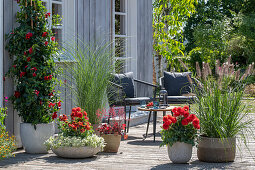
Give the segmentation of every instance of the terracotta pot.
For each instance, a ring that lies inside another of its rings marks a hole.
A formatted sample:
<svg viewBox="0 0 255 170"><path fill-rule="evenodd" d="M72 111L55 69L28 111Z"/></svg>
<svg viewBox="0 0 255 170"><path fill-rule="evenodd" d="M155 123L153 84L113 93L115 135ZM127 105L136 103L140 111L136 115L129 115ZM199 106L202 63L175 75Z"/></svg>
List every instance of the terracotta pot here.
<svg viewBox="0 0 255 170"><path fill-rule="evenodd" d="M104 148L104 152L117 153L119 148L121 139L121 135L109 134L102 135L103 139L104 138L106 145Z"/></svg>
<svg viewBox="0 0 255 170"><path fill-rule="evenodd" d="M86 146L84 147L66 147L52 148L52 150L57 156L67 158L84 158L91 157L101 151L101 148L99 147L95 148Z"/></svg>
<svg viewBox="0 0 255 170"><path fill-rule="evenodd" d="M21 123L20 126L20 134L22 143L26 153L39 154L48 153L48 152L45 145L44 146L44 142L52 136L53 136L55 131L54 126L54 122L47 124L38 124L36 125L36 129L33 127L35 126L30 123Z"/></svg>
<svg viewBox="0 0 255 170"><path fill-rule="evenodd" d="M217 163L224 162L233 162L235 158L236 148L236 138L224 138L222 139L218 138L214 138L202 137L202 135L199 139L198 145L197 154L199 160L205 162L219 162Z"/></svg>
<svg viewBox="0 0 255 170"><path fill-rule="evenodd" d="M168 145L168 155L170 160L174 163L186 163L191 159L192 153L192 146L193 145L182 142L177 142L175 143L171 146Z"/></svg>

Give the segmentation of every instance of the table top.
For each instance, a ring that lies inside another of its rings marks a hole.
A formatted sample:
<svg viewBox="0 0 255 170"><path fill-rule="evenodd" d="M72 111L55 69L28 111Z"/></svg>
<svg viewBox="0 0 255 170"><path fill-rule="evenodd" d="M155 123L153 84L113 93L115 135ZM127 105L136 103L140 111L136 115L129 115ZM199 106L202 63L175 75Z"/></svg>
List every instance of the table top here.
<svg viewBox="0 0 255 170"><path fill-rule="evenodd" d="M153 108L144 108L138 107L138 110L143 111L173 111L171 110L177 106L170 106L164 109L164 108L153 109L155 108L151 107Z"/></svg>

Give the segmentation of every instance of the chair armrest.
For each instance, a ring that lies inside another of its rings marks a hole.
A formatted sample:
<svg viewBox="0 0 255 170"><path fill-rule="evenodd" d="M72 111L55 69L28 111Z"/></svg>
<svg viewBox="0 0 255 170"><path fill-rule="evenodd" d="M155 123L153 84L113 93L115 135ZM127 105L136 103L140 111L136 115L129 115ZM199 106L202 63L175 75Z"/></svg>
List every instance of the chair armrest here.
<svg viewBox="0 0 255 170"><path fill-rule="evenodd" d="M121 85L114 83L110 81L109 82L110 84L121 89L123 89L123 87Z"/></svg>
<svg viewBox="0 0 255 170"><path fill-rule="evenodd" d="M160 87L163 87L163 78L165 77L160 77L159 79Z"/></svg>
<svg viewBox="0 0 255 170"><path fill-rule="evenodd" d="M146 82L141 80L135 79L134 80L134 81L142 84L148 85L154 87L158 87L158 86L151 83Z"/></svg>

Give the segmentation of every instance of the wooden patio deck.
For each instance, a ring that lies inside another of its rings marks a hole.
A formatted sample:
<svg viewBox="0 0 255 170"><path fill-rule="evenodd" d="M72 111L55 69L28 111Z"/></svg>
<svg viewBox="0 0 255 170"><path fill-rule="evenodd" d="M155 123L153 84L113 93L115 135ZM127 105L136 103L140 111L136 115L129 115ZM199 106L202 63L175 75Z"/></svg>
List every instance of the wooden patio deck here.
<svg viewBox="0 0 255 170"><path fill-rule="evenodd" d="M161 140L159 132L162 122L162 118L158 118L157 127L156 143L153 142L152 127L152 122L149 131L149 136L144 142L142 136L145 132L146 128L146 124L139 125L131 128L130 129L128 140L122 141L118 154L112 154L100 153L94 157L86 159L66 159L60 158L51 152L51 153L43 155L35 154L36 155L27 154L22 150L16 152L16 157L0 161L0 169L15 169L19 170L28 169L30 170L35 169L106 169L127 169L131 170L135 169L174 169L178 170L187 169L248 169L255 169L255 160L244 146L241 146L242 154L238 150L235 162L231 163L205 163L198 161L196 154L196 148L193 146L193 155L189 164L172 164L168 157L166 147L159 147ZM250 139L249 145L251 154L255 155L255 139ZM255 114L251 115L255 117ZM159 113L158 115L163 115Z"/></svg>

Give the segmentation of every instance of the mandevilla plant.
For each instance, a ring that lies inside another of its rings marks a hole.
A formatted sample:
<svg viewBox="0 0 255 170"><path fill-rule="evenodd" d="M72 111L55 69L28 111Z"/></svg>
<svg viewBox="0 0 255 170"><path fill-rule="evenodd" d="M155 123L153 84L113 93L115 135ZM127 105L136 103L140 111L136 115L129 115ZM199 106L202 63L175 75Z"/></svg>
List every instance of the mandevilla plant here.
<svg viewBox="0 0 255 170"><path fill-rule="evenodd" d="M61 103L56 96L54 89L57 80L53 53L54 55L57 50L57 43L49 25L49 21L51 14L47 12L45 8L40 0L21 0L16 2L18 2L21 10L17 14L17 21L20 25L12 31L7 37L8 42L6 48L9 52L10 56L13 57L13 65L7 74L7 76L14 78L16 85L16 90L10 98L13 103L15 108L19 113L25 123L31 123L35 125L39 123L48 123L58 116L56 114L61 107Z"/></svg>
<svg viewBox="0 0 255 170"><path fill-rule="evenodd" d="M164 123L162 128L164 129L161 131L163 143L159 146L168 145L172 146L174 143L179 142L183 142L189 144L195 145L195 139L197 136L197 129L200 129L199 120L196 116L197 115L191 114L189 112L189 107L187 106L182 107L184 108L179 107L175 107L172 111L174 113L173 116L169 115L164 116L163 119Z"/></svg>

